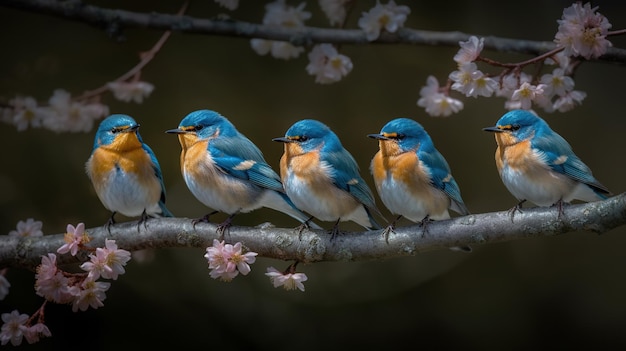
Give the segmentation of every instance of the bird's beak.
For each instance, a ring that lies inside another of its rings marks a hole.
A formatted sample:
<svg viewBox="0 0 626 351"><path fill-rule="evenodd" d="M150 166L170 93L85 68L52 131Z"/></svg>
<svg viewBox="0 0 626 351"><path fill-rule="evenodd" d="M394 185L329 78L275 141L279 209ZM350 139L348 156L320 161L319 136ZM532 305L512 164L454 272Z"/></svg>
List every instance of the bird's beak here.
<svg viewBox="0 0 626 351"><path fill-rule="evenodd" d="M133 132L138 130L140 126L140 124L137 124L132 126L129 128L130 129L128 130Z"/></svg>
<svg viewBox="0 0 626 351"><path fill-rule="evenodd" d="M504 130L500 129L496 126L492 126L494 127L489 127L483 128L483 132L484 131L499 133L504 132Z"/></svg>
<svg viewBox="0 0 626 351"><path fill-rule="evenodd" d="M179 128L177 128L175 129L166 130L165 133L176 134L183 134L187 132Z"/></svg>
<svg viewBox="0 0 626 351"><path fill-rule="evenodd" d="M287 143L291 143L295 141L285 137L280 137L278 138L273 138L272 141Z"/></svg>
<svg viewBox="0 0 626 351"><path fill-rule="evenodd" d="M368 134L367 136L374 139L383 140L391 140L391 139L381 134Z"/></svg>

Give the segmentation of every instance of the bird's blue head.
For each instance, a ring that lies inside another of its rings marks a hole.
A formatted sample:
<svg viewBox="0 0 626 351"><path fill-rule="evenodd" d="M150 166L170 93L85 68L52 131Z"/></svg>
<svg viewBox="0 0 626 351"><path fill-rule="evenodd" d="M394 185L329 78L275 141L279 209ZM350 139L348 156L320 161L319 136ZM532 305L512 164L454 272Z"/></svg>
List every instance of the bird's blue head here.
<svg viewBox="0 0 626 351"><path fill-rule="evenodd" d="M182 119L177 129L166 130L166 133L177 134L179 137L179 142L184 150L200 141L212 139L220 137L233 137L238 135L238 132L232 123L226 118L217 112L210 110L198 110L190 113Z"/></svg>
<svg viewBox="0 0 626 351"><path fill-rule="evenodd" d="M142 142L141 138L138 132L139 124L130 116L123 114L113 114L102 120L96 133L94 143L94 150L100 146L105 146L110 145L118 140L123 136L136 135L136 138L128 138L133 140L136 139L140 142Z"/></svg>
<svg viewBox="0 0 626 351"><path fill-rule="evenodd" d="M530 111L524 110L513 110L504 114L497 122L495 126L491 127L483 128L484 131L494 132L499 143L501 142L506 145L523 141L542 134L551 131L547 123L542 119Z"/></svg>
<svg viewBox="0 0 626 351"><path fill-rule="evenodd" d="M237 135L237 131L233 124L226 118L217 112L210 110L198 110L190 113L182 119L177 129L166 130L167 133L180 134L189 134L193 135L199 139L207 139L219 136L232 136Z"/></svg>
<svg viewBox="0 0 626 351"><path fill-rule="evenodd" d="M408 118L398 118L388 122L381 130L380 134L370 134L367 136L378 140L382 150L390 154L395 154L415 150L418 148L432 145L432 140L420 123Z"/></svg>
<svg viewBox="0 0 626 351"><path fill-rule="evenodd" d="M305 119L297 122L288 129L284 137L276 138L271 140L297 145L304 153L320 148L328 151L335 150L339 148L343 148L339 139L331 129L320 121L309 119Z"/></svg>

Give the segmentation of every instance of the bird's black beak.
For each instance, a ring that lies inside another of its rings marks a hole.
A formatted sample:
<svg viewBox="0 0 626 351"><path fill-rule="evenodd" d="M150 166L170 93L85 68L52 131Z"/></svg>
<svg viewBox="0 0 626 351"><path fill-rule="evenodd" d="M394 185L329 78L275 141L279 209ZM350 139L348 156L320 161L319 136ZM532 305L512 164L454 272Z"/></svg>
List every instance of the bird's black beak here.
<svg viewBox="0 0 626 351"><path fill-rule="evenodd" d="M277 138L273 138L272 141L287 143L291 143L295 141L285 137L279 137Z"/></svg>
<svg viewBox="0 0 626 351"><path fill-rule="evenodd" d="M186 133L186 131L179 129L181 128L178 128L174 129L166 130L165 133L174 134L182 134Z"/></svg>
<svg viewBox="0 0 626 351"><path fill-rule="evenodd" d="M493 132L500 133L505 131L501 129L500 129L496 126L492 126L494 127L489 127L483 128L483 131Z"/></svg>
<svg viewBox="0 0 626 351"><path fill-rule="evenodd" d="M374 139L383 140L391 140L391 139L381 134L368 134L367 136Z"/></svg>
<svg viewBox="0 0 626 351"><path fill-rule="evenodd" d="M136 124L131 126L126 129L126 132L135 132L139 129L140 125L141 124Z"/></svg>

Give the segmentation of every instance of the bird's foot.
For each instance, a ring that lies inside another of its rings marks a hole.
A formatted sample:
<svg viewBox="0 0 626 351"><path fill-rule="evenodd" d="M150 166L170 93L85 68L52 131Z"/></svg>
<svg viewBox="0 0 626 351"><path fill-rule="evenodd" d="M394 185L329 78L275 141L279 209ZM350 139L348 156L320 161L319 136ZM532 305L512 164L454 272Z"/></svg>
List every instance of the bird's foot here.
<svg viewBox="0 0 626 351"><path fill-rule="evenodd" d="M229 231L229 229L232 225L232 220L234 216L235 215L231 215L223 222L218 225L216 230L218 235L218 239L219 241L223 241L224 239L225 233Z"/></svg>
<svg viewBox="0 0 626 351"><path fill-rule="evenodd" d="M198 218L192 220L192 224L195 230L195 228L196 224L201 222L205 223L209 223L210 222L209 219L211 215L218 213L218 211L214 211L210 213L209 213L202 217Z"/></svg>
<svg viewBox="0 0 626 351"><path fill-rule="evenodd" d="M513 207L511 208L507 211L510 216L511 222L514 222L514 216L516 212L522 213L522 204L527 200L521 200L520 202Z"/></svg>

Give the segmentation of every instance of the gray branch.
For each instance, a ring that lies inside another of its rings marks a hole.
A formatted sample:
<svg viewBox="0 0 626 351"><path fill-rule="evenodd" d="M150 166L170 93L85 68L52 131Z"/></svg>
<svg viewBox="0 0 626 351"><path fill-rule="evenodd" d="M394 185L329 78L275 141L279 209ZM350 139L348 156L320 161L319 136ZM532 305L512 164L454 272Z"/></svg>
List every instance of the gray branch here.
<svg viewBox="0 0 626 351"><path fill-rule="evenodd" d="M344 233L331 242L327 232L306 230L299 235L294 228L275 228L270 226L250 227L231 227L226 237L227 242L241 241L247 248L263 257L306 262L375 260L414 255L420 252L464 245L477 245L532 237L551 236L576 231L586 231L602 233L626 224L626 193L602 201L566 206L564 215L559 218L557 208L531 208L515 214L513 223L508 211L469 215L429 224L427 234L420 225L397 228L386 243L380 231ZM310 45L314 43L369 44L363 32L357 29L336 29L305 27L298 29L279 28L239 21L204 19L157 13L145 14L116 9L109 9L83 4L79 1L29 0L0 0L0 5L32 12L52 15L109 29L130 27L238 37L288 41L297 45ZM88 246L103 247L105 238L115 239L119 247L131 251L149 248L182 247L207 248L217 236L215 224L198 223L194 228L189 218L149 219L146 226L138 227L136 221L122 223L112 227L110 235L103 226L86 230L92 239ZM0 268L7 267L34 269L45 254L55 251L65 242L63 233L35 238L0 236ZM459 32L435 32L404 28L393 34L385 33L372 44L397 44L458 46L459 41L466 40L471 35ZM554 43L491 37L485 38L485 48L498 51L538 55L554 48ZM611 48L608 53L597 59L605 62L626 63L626 50ZM86 258L64 255L59 257L59 263L72 263Z"/></svg>
<svg viewBox="0 0 626 351"><path fill-rule="evenodd" d="M414 255L421 252L465 245L473 246L533 237L553 236L576 231L603 233L626 224L626 192L603 201L564 206L564 213L559 219L557 207L529 208L516 213L512 222L510 212L506 211L469 215L448 220L431 222L427 227L428 231L424 234L420 224L398 228L389 237L387 243L381 231L350 232L340 235L331 241L328 232L321 230L305 230L299 234L295 228L276 228L271 226L247 227L232 226L225 238L227 242L242 242L247 249L264 257L305 262L338 261L356 261L386 259ZM91 238L88 247L103 247L105 238L116 240L117 247L132 251L148 248L176 247L181 248L205 248L218 238L215 224L199 223L194 227L190 218L155 218L147 220L145 228L136 221L125 222L112 226L110 235L103 226L85 230ZM40 262L42 256L50 252L54 253L64 242L64 233L32 238L0 236L0 268L7 267L34 269ZM86 258L63 255L57 258L59 263L72 263Z"/></svg>
<svg viewBox="0 0 626 351"><path fill-rule="evenodd" d="M207 19L171 14L133 12L119 9L109 9L85 4L76 0L63 1L49 0L0 0L0 5L32 12L51 15L100 27L107 28L110 32L117 33L123 28L140 28L175 31L189 33L229 36L244 38L259 38L271 40L286 41L298 46L305 46L318 43L353 44L404 44L438 46L458 46L460 41L466 41L471 35L457 31L441 32L402 28L396 33L383 32L378 40L371 42L367 40L364 32L359 29L342 29L307 27L299 28L283 28L227 19ZM555 48L555 44L551 42L531 41L487 36L483 47L488 50L538 55ZM610 48L606 54L596 60L600 61L621 64L626 64L626 49Z"/></svg>

